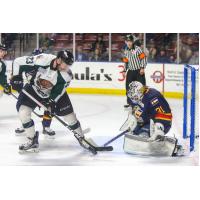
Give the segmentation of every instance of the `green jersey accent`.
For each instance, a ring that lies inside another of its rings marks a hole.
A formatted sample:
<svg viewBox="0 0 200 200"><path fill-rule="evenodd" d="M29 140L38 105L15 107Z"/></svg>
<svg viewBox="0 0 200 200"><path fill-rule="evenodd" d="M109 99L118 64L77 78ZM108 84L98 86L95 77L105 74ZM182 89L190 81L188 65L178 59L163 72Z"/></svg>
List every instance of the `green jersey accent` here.
<svg viewBox="0 0 200 200"><path fill-rule="evenodd" d="M67 86L68 86L68 84L59 71L58 72L57 82L56 84L52 89L50 97L51 99L55 100L55 101L59 99L59 97L63 95L65 91Z"/></svg>
<svg viewBox="0 0 200 200"><path fill-rule="evenodd" d="M6 87L4 86L7 85L7 81L6 68L6 63L5 65L4 61L0 60L0 84L2 87Z"/></svg>

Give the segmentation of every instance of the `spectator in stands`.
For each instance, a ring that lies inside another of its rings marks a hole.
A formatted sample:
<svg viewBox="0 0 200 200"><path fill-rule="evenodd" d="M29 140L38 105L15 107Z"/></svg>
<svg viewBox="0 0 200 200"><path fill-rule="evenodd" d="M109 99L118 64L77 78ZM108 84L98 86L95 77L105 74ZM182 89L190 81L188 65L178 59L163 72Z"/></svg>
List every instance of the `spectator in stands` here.
<svg viewBox="0 0 200 200"><path fill-rule="evenodd" d="M102 53L104 53L106 50L106 46L104 41L103 40L103 35L99 34L96 41L92 44L92 49L90 50L94 51L98 48L101 52Z"/></svg>
<svg viewBox="0 0 200 200"><path fill-rule="evenodd" d="M156 59L156 62L161 63L169 63L170 62L168 57L166 55L166 51L163 49L161 49L159 54Z"/></svg>
<svg viewBox="0 0 200 200"><path fill-rule="evenodd" d="M113 53L112 51L111 60L117 62L121 62L121 59L124 55L124 47L123 47L120 49L121 50Z"/></svg>
<svg viewBox="0 0 200 200"><path fill-rule="evenodd" d="M83 52L83 47L81 46L77 46L77 48L75 60L78 61L87 61L88 59L87 55Z"/></svg>
<svg viewBox="0 0 200 200"><path fill-rule="evenodd" d="M151 39L149 43L149 49L148 54L149 52L148 58L148 62L155 62L155 59L157 54L157 50L155 46L155 43L153 39Z"/></svg>
<svg viewBox="0 0 200 200"><path fill-rule="evenodd" d="M50 37L49 34L41 34L40 41L42 48L42 50L43 48L45 52L48 53L48 50L52 48L55 43L55 37L54 39L55 35L53 33Z"/></svg>
<svg viewBox="0 0 200 200"><path fill-rule="evenodd" d="M192 43L192 39L193 38L189 37L184 45L184 41L183 43L182 38L180 38L180 42L179 46L180 50L180 62L183 63L188 63L190 59L192 56L192 52L191 47Z"/></svg>
<svg viewBox="0 0 200 200"><path fill-rule="evenodd" d="M5 44L8 48L12 48L11 47L14 41L17 37L17 34L15 33L9 33L3 34L2 32L2 39Z"/></svg>
<svg viewBox="0 0 200 200"><path fill-rule="evenodd" d="M175 63L175 58L172 54L169 58L169 62L171 63Z"/></svg>
<svg viewBox="0 0 200 200"><path fill-rule="evenodd" d="M162 38L162 42L163 46L169 46L170 44L173 40L174 36L176 37L176 34L166 33L165 33Z"/></svg>
<svg viewBox="0 0 200 200"><path fill-rule="evenodd" d="M95 62L99 61L103 61L101 53L101 50L98 48L96 48L91 58L90 57L90 61L95 61Z"/></svg>
<svg viewBox="0 0 200 200"><path fill-rule="evenodd" d="M102 61L109 61L109 48L106 48L106 50L102 55Z"/></svg>
<svg viewBox="0 0 200 200"><path fill-rule="evenodd" d="M148 59L149 54L149 50L146 48L144 48L144 44L141 44L140 48L141 46L141 48L144 52Z"/></svg>
<svg viewBox="0 0 200 200"><path fill-rule="evenodd" d="M195 50L190 60L189 59L189 64L194 65L199 65L199 51L197 50Z"/></svg>

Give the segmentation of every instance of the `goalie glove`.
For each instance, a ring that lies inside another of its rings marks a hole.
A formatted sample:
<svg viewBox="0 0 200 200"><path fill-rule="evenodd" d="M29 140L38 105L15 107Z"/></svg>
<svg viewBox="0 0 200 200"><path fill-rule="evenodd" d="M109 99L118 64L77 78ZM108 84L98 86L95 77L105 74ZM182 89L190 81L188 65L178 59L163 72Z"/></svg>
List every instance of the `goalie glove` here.
<svg viewBox="0 0 200 200"><path fill-rule="evenodd" d="M135 117L132 113L132 109L130 112L129 110L128 117L122 126L121 125L120 131L124 131L128 130L132 132L135 128L137 125L137 121Z"/></svg>

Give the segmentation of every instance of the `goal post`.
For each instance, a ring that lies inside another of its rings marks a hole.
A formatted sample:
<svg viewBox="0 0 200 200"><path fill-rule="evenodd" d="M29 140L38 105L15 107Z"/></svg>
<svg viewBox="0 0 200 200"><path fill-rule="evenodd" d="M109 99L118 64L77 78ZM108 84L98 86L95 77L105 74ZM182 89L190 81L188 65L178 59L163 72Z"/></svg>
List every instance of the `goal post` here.
<svg viewBox="0 0 200 200"><path fill-rule="evenodd" d="M193 151L195 148L195 138L199 136L199 88L199 81L198 83L199 77L199 66L185 65L184 68L184 89L183 108L183 137L184 139L189 138L190 142L190 151Z"/></svg>

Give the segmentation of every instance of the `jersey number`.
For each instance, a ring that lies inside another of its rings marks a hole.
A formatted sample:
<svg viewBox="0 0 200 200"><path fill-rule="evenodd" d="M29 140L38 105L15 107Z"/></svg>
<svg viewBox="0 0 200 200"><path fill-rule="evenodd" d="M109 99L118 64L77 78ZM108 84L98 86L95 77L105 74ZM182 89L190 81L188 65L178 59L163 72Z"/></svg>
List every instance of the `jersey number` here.
<svg viewBox="0 0 200 200"><path fill-rule="evenodd" d="M160 106L155 109L155 110L160 113L165 113L165 112L161 106Z"/></svg>

